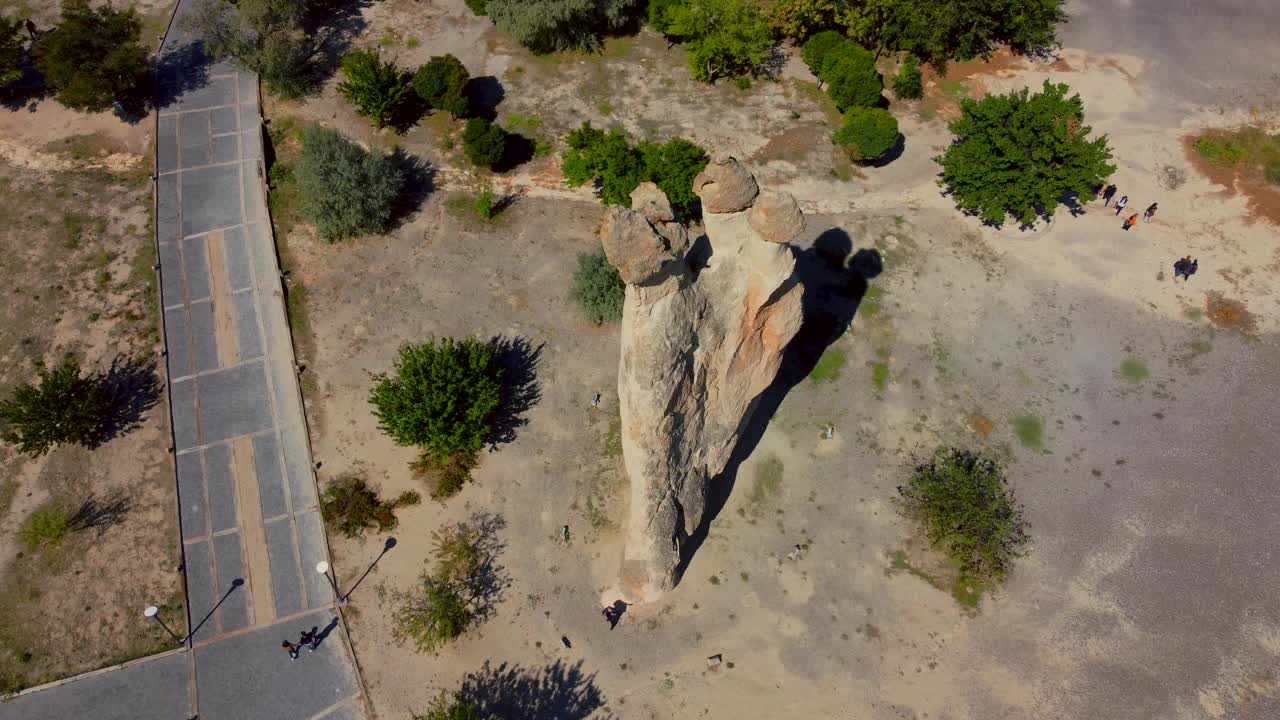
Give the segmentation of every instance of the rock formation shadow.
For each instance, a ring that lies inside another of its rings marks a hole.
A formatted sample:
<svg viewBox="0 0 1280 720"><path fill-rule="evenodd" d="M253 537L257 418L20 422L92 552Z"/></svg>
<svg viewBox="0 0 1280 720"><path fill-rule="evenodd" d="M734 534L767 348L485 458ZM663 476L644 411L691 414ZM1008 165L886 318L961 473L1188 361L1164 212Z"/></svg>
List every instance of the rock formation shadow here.
<svg viewBox="0 0 1280 720"><path fill-rule="evenodd" d="M487 660L481 670L466 675L459 693L459 700L474 706L475 717L502 720L584 720L589 717L604 720L613 716L604 707L604 697L595 682L595 674L584 674L582 659L571 665L560 660L540 668L530 668L504 663L494 668Z"/></svg>
<svg viewBox="0 0 1280 720"><path fill-rule="evenodd" d="M525 414L541 400L541 392L537 377L537 370L544 345L533 346L527 338L513 338L495 337L490 341L495 350L495 358L502 371L502 397L494 416L491 434L488 440L492 451L500 444L513 442L519 429L528 424Z"/></svg>
<svg viewBox="0 0 1280 720"><path fill-rule="evenodd" d="M754 451L778 408L791 389L808 377L826 349L846 332L867 289L867 281L878 275L883 267L879 252L868 247L851 254L853 241L845 230L834 228L821 232L809 248L792 247L796 257L795 278L804 288L802 307L803 318L800 330L785 349L777 376L756 400L754 409L746 419L731 457L724 471L710 480L703 517L693 533L680 539L680 560L676 574L678 583L706 537L710 527L731 496L739 467Z"/></svg>

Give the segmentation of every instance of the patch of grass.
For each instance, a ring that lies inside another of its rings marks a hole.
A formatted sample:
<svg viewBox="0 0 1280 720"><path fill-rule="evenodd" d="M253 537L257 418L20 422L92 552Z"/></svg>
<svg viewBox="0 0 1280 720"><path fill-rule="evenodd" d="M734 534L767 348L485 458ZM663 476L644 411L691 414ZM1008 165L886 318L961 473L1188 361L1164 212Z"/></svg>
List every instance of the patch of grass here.
<svg viewBox="0 0 1280 720"><path fill-rule="evenodd" d="M775 497L780 493L783 480L784 464L778 457L771 455L762 460L756 469L753 485L748 497L749 503L757 509L768 500Z"/></svg>
<svg viewBox="0 0 1280 720"><path fill-rule="evenodd" d="M839 378L840 372L846 361L845 353L835 348L828 348L816 364L810 374L809 379L818 382L831 382Z"/></svg>
<svg viewBox="0 0 1280 720"><path fill-rule="evenodd" d="M18 483L14 480L10 478L6 478L0 481L0 517L6 516L10 508L18 490Z"/></svg>
<svg viewBox="0 0 1280 720"><path fill-rule="evenodd" d="M637 45L637 39L634 37L612 37L605 40L601 53L604 58L613 59L617 59L622 58L629 54Z"/></svg>
<svg viewBox="0 0 1280 720"><path fill-rule="evenodd" d="M84 216L74 213L67 213L62 217L61 239L61 243L64 248L71 249L75 249L79 247L83 236L86 219Z"/></svg>
<svg viewBox="0 0 1280 720"><path fill-rule="evenodd" d="M1211 343L1209 341L1201 340L1190 342L1189 346L1193 353L1198 354L1205 354L1211 351L1212 347Z"/></svg>
<svg viewBox="0 0 1280 720"><path fill-rule="evenodd" d="M1200 156L1215 165L1232 165L1240 162L1246 157L1247 153L1246 149L1242 143L1230 137L1218 137L1208 136L1197 139L1194 143L1194 148Z"/></svg>
<svg viewBox="0 0 1280 720"><path fill-rule="evenodd" d="M613 109L612 105L608 100L604 100L599 103L597 107L597 111L601 114L607 116L611 114Z"/></svg>
<svg viewBox="0 0 1280 720"><path fill-rule="evenodd" d="M309 329L309 321L307 313L307 289L305 285L295 281L288 284L285 289L286 311L289 322L294 335L306 334Z"/></svg>
<svg viewBox="0 0 1280 720"><path fill-rule="evenodd" d="M71 514L60 500L53 499L36 508L23 523L19 530L19 535L27 552L34 552L42 548L51 548L56 547L66 540L71 531Z"/></svg>
<svg viewBox="0 0 1280 720"><path fill-rule="evenodd" d="M954 599L962 606L970 609L977 610L985 588L982 580L960 573L953 584L951 592Z"/></svg>
<svg viewBox="0 0 1280 720"><path fill-rule="evenodd" d="M622 423L620 415L620 409L616 403L614 405L614 413L610 420L608 430L605 441L605 457L613 459L622 457Z"/></svg>
<svg viewBox="0 0 1280 720"><path fill-rule="evenodd" d="M295 225L302 221L301 207L302 197L296 181L291 163L278 161L272 165L269 175L268 207L276 236L282 239L287 238Z"/></svg>
<svg viewBox="0 0 1280 720"><path fill-rule="evenodd" d="M969 82L962 80L948 80L941 77L938 81L938 87L941 94L953 101L957 102L968 97L970 91Z"/></svg>
<svg viewBox="0 0 1280 720"><path fill-rule="evenodd" d="M105 268L116 258L115 253L108 251L101 251L93 255L90 260L91 266L95 268Z"/></svg>
<svg viewBox="0 0 1280 720"><path fill-rule="evenodd" d="M504 128L513 133L529 136L539 134L543 127L543 121L536 116L518 113L512 113L506 117L502 124Z"/></svg>
<svg viewBox="0 0 1280 720"><path fill-rule="evenodd" d="M1122 362L1118 371L1121 378L1130 383L1140 383L1146 380L1150 377L1150 372L1146 365L1139 359L1135 357L1127 357Z"/></svg>
<svg viewBox="0 0 1280 720"><path fill-rule="evenodd" d="M873 318L880 312L882 303L883 289L878 286L869 286L861 300L858 307L858 311L860 315L867 319Z"/></svg>
<svg viewBox="0 0 1280 720"><path fill-rule="evenodd" d="M1214 130L1203 133L1195 138L1192 145L1196 153L1209 164L1218 167L1230 167L1239 169L1255 175L1274 185L1280 185L1280 134L1272 135L1257 127L1244 127L1229 131Z"/></svg>
<svg viewBox="0 0 1280 720"><path fill-rule="evenodd" d="M884 362L873 363L872 370L872 382L878 391L884 391L890 378L889 365Z"/></svg>
<svg viewBox="0 0 1280 720"><path fill-rule="evenodd" d="M713 585L719 585L721 581L717 575L713 575L709 577L709 583Z"/></svg>
<svg viewBox="0 0 1280 720"><path fill-rule="evenodd" d="M1043 422L1039 416L1030 414L1013 417L1010 422L1019 440L1024 447L1034 450L1041 450L1043 446Z"/></svg>
<svg viewBox="0 0 1280 720"><path fill-rule="evenodd" d="M405 47L409 49L414 49L418 47L420 43L419 39L416 37L409 37L405 43Z"/></svg>

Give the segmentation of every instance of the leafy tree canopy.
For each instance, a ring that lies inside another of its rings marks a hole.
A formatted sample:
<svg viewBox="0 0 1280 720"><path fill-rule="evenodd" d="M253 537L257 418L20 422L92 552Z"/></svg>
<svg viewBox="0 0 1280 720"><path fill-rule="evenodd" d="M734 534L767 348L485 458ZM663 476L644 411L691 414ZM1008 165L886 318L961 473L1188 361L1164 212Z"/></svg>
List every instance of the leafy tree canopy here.
<svg viewBox="0 0 1280 720"><path fill-rule="evenodd" d="M663 144L644 142L632 147L626 136L618 131L605 132L585 123L580 128L571 132L565 141L569 147L564 159L563 170L567 184L574 188L599 177L601 181L601 199L605 204L629 207L631 192L642 182L653 182L666 193L674 208L686 217L695 214L697 203L692 187L694 177L705 168L708 158L706 151L699 146L683 138L674 138Z"/></svg>
<svg viewBox="0 0 1280 720"><path fill-rule="evenodd" d="M662 25L659 29L666 34L683 40L688 51L688 62L693 75L697 79L708 82L727 75L752 72L764 60L775 43L769 23L755 0L683 0L667 7L664 12Z"/></svg>
<svg viewBox="0 0 1280 720"><path fill-rule="evenodd" d="M942 546L964 576L982 580L1003 580L1015 559L1023 554L1028 538L1021 507L1015 502L1002 469L997 462L980 454L961 449L943 448L915 467L907 484L898 487L900 508L906 516L921 524L929 541Z"/></svg>
<svg viewBox="0 0 1280 720"><path fill-rule="evenodd" d="M496 362L494 346L474 338L458 341L446 338L418 344L405 344L401 348L392 373L374 375L375 385L369 398L380 426L398 445L421 447L428 455L442 459L458 454L470 456L482 449L491 432L492 424L501 396L501 369Z"/></svg>
<svg viewBox="0 0 1280 720"><path fill-rule="evenodd" d="M61 24L42 36L35 46L35 65L45 77L46 83L55 90L58 101L69 108L91 112L107 111L116 101L131 111L146 107L150 96L150 72L147 50L140 45L141 21L132 9L117 11L108 4L92 10L86 0L63 0Z"/></svg>
<svg viewBox="0 0 1280 720"><path fill-rule="evenodd" d="M1084 106L1078 94L1067 98L1068 86L1046 82L1041 93L1030 94L1028 88L1008 95L989 96L980 101L964 100L961 107L962 116L950 125L957 139L937 161L942 165L942 183L950 190L961 210L981 216L984 221L999 225L1010 215L1023 224L1032 224L1038 215L1052 216L1061 199L1070 193L1087 194L1115 171L1106 137L1090 138L1091 127L1084 125Z"/></svg>
<svg viewBox="0 0 1280 720"><path fill-rule="evenodd" d="M469 109L465 93L465 89L470 77L466 67L453 55L447 54L440 56L434 56L425 64L419 68L413 79L413 88L420 97L434 108L447 111L455 118L464 116Z"/></svg>
<svg viewBox="0 0 1280 720"><path fill-rule="evenodd" d="M475 165L490 168L499 162L504 153L507 139L507 133L502 127L483 118L471 118L464 127L463 138L464 150L469 160Z"/></svg>
<svg viewBox="0 0 1280 720"><path fill-rule="evenodd" d="M827 55L831 50L848 42L846 38L839 32L829 30L818 33L809 38L802 47L801 54L804 62L815 75L820 75Z"/></svg>
<svg viewBox="0 0 1280 720"><path fill-rule="evenodd" d="M599 325L609 322L617 322L622 318L625 295L625 286L618 271L608 260L604 252L600 250L590 254L579 254L577 258L577 267L573 276L570 296L591 322Z"/></svg>
<svg viewBox="0 0 1280 720"><path fill-rule="evenodd" d="M844 113L844 125L835 132L834 139L836 143L847 148L852 158L858 161L873 161L883 156L895 147L900 135L897 121L886 109L875 107L855 107Z"/></svg>
<svg viewBox="0 0 1280 720"><path fill-rule="evenodd" d="M488 0L484 10L499 30L535 53L546 53L563 50L596 50L600 44L600 34L623 26L638 6L637 0Z"/></svg>
<svg viewBox="0 0 1280 720"><path fill-rule="evenodd" d="M16 17L10 19L0 14L0 88L19 79L22 74L21 68L23 58L25 33L22 28L22 22Z"/></svg>
<svg viewBox="0 0 1280 720"><path fill-rule="evenodd" d="M341 68L345 77L338 87L339 92L354 106L358 114L369 118L376 128L382 128L393 121L394 116L401 110L413 89L404 73L391 61L382 61L375 50L357 50L347 54L342 60Z"/></svg>
<svg viewBox="0 0 1280 720"><path fill-rule="evenodd" d="M11 397L0 402L0 420L7 426L2 439L17 445L19 451L34 456L41 456L58 444L74 444L93 445L97 439L97 432L104 415L109 410L110 401L96 376L82 374L80 363L74 356L67 355L59 365L51 369L41 365L37 367L39 385L21 384L15 388Z"/></svg>
<svg viewBox="0 0 1280 720"><path fill-rule="evenodd" d="M183 19L184 26L202 36L204 49L217 59L230 58L239 68L259 74L271 93L280 97L297 98L311 91L317 79L309 61L310 45L301 23L308 10L308 0L197 0L189 16Z"/></svg>
<svg viewBox="0 0 1280 720"><path fill-rule="evenodd" d="M918 59L914 55L908 54L905 59L903 65L897 75L893 79L893 89L896 96L903 99L920 99L923 95L923 79Z"/></svg>
<svg viewBox="0 0 1280 720"><path fill-rule="evenodd" d="M822 64L819 77L827 84L827 92L841 111L853 107L871 107L880 104L884 81L876 68L874 54L849 40L828 49L822 57Z"/></svg>
<svg viewBox="0 0 1280 720"><path fill-rule="evenodd" d="M405 180L404 173L391 158L379 151L367 152L334 130L312 124L302 131L303 150L294 172L302 198L302 213L315 222L321 237L329 242L358 235L382 232L389 222L393 203L402 191Z"/></svg>
<svg viewBox="0 0 1280 720"><path fill-rule="evenodd" d="M804 40L819 31L839 26L848 10L848 0L773 0L768 6L768 16L774 28L784 37L795 40Z"/></svg>

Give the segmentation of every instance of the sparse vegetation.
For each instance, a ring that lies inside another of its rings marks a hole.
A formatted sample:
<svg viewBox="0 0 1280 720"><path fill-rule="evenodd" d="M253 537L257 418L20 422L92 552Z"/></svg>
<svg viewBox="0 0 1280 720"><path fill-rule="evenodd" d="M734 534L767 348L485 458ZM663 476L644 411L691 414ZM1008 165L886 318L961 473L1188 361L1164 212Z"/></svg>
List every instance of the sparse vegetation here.
<svg viewBox="0 0 1280 720"><path fill-rule="evenodd" d="M1026 226L1042 215L1051 218L1061 199L1071 193L1087 196L1115 171L1106 137L1090 139L1091 128L1084 124L1084 107L1078 94L1067 98L1068 86L1045 81L1042 92L1032 95L1025 89L1008 95L991 95L980 101L964 100L961 104L962 117L951 124L951 130L959 137L937 161L942 165L942 182L964 212L980 216L986 222L1000 226L1009 215Z"/></svg>
<svg viewBox="0 0 1280 720"><path fill-rule="evenodd" d="M816 382L832 382L838 378L846 360L845 354L840 350L833 348L827 348L810 373L809 378Z"/></svg>
<svg viewBox="0 0 1280 720"><path fill-rule="evenodd" d="M579 254L571 288L570 296L590 321L598 325L608 322L618 322L622 318L625 295L625 286L617 269L610 263L602 249L590 254Z"/></svg>
<svg viewBox="0 0 1280 720"><path fill-rule="evenodd" d="M958 569L962 577L981 582L1003 580L1011 570L1014 560L1023 555L1028 538L1027 527L1021 507L1015 502L1003 469L995 460L968 450L953 448L940 448L930 457L916 464L907 483L898 487L898 504L904 516L920 524L931 545L941 546Z"/></svg>
<svg viewBox="0 0 1280 720"><path fill-rule="evenodd" d="M483 220L491 220L494 214L494 195L491 187L486 184L477 195L474 205L475 213Z"/></svg>
<svg viewBox="0 0 1280 720"><path fill-rule="evenodd" d="M638 5L636 0L523 0L489 0L482 4L474 0L470 0L469 6L477 14L484 14L491 18L498 30L535 53L547 53L564 50L595 51L601 46L600 36L605 32L619 28L630 20Z"/></svg>
<svg viewBox="0 0 1280 720"><path fill-rule="evenodd" d="M1122 362L1119 371L1120 376L1127 382L1132 383L1140 383L1146 380L1150 377L1150 372L1146 365L1139 359L1134 357L1127 357Z"/></svg>
<svg viewBox="0 0 1280 720"><path fill-rule="evenodd" d="M382 501L361 475L347 474L334 479L325 489L320 502L321 515L328 526L350 538L362 537L366 529L375 529L379 532L388 532L396 527L398 520L394 512L397 508L417 504L421 500L416 492L410 491L403 493L392 501Z"/></svg>
<svg viewBox="0 0 1280 720"><path fill-rule="evenodd" d="M903 64L898 73L894 76L893 83L894 94L900 99L920 99L923 95L923 78L918 59L914 55L908 54L905 58Z"/></svg>
<svg viewBox="0 0 1280 720"><path fill-rule="evenodd" d="M345 79L338 85L338 92L353 105L359 115L369 118L375 127L380 129L391 123L404 106L413 89L406 74L390 61L383 61L375 50L355 50L342 57L341 69Z"/></svg>
<svg viewBox="0 0 1280 720"><path fill-rule="evenodd" d="M886 362L877 362L872 365L872 378L873 384L879 392L886 389L890 376L889 367Z"/></svg>
<svg viewBox="0 0 1280 720"><path fill-rule="evenodd" d="M378 233L386 229L391 218L392 204L401 193L405 180L403 172L391 158L378 150L365 151L336 131L312 124L302 130L302 154L293 171L301 197L301 213L314 222L322 239L330 242L364 234Z"/></svg>
<svg viewBox="0 0 1280 720"><path fill-rule="evenodd" d="M22 74L21 67L23 59L25 34L22 28L22 20L15 16L10 18L0 15L0 89L20 78Z"/></svg>
<svg viewBox="0 0 1280 720"><path fill-rule="evenodd" d="M1195 139L1193 146L1196 152L1210 164L1219 167L1230 167L1258 175L1273 185L1280 185L1280 134L1272 135L1254 127L1245 127L1234 130L1206 132Z"/></svg>
<svg viewBox="0 0 1280 720"><path fill-rule="evenodd" d="M1043 423L1040 417L1032 414L1027 414L1012 418L1011 423L1016 435L1023 446L1032 450L1040 450L1043 446Z"/></svg>
<svg viewBox="0 0 1280 720"><path fill-rule="evenodd" d="M774 455L770 455L762 460L757 466L751 491L748 496L749 503L756 511L765 502L780 495L783 480L784 466L782 460Z"/></svg>
<svg viewBox="0 0 1280 720"><path fill-rule="evenodd" d="M411 639L420 651L436 652L444 645L461 635L475 620L483 618L486 589L482 586L493 579L487 575L486 564L491 561L480 532L469 524L461 523L447 526L433 534L435 573L422 573L420 587L396 597L399 604L394 617L393 635L399 643Z"/></svg>
<svg viewBox="0 0 1280 720"><path fill-rule="evenodd" d="M456 693L451 696L442 691L440 695L432 702L425 714L416 714L412 716L413 720L480 720L474 705L463 702ZM484 0L467 0L470 5Z"/></svg>

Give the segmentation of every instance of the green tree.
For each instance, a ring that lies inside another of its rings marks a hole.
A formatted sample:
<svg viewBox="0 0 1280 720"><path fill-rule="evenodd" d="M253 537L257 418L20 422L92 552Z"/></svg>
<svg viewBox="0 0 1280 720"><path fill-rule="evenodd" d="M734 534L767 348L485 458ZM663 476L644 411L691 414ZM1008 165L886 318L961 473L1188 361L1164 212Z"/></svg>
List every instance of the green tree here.
<svg viewBox="0 0 1280 720"><path fill-rule="evenodd" d="M45 77L46 84L55 90L58 102L70 108L90 112L107 111L116 101L132 112L145 107L150 98L150 72L147 50L140 45L141 21L132 9L117 11L108 4L92 10L86 0L62 0L62 23L41 37L35 45L35 65Z"/></svg>
<svg viewBox="0 0 1280 720"><path fill-rule="evenodd" d="M418 344L407 343L401 347L392 373L373 375L375 384L370 397L380 428L399 445L420 447L429 456L442 459L456 455L473 456L483 447L490 434L501 396L501 369L497 364L493 345L470 337L461 341L446 338Z"/></svg>
<svg viewBox="0 0 1280 720"><path fill-rule="evenodd" d="M1008 43L1017 52L1035 52L1045 50L1057 45L1056 26L1067 19L1062 7L1065 0L860 0L851 4L845 20L850 38L878 52L911 52L940 67L951 59L966 60L989 54L997 44Z"/></svg>
<svg viewBox="0 0 1280 720"><path fill-rule="evenodd" d="M301 212L315 223L321 237L330 242L364 234L380 233L386 229L391 217L393 203L404 187L405 175L393 159L377 150L370 152L364 150L334 130L313 124L302 130L303 149L294 171L302 201Z"/></svg>
<svg viewBox="0 0 1280 720"><path fill-rule="evenodd" d="M880 158L895 147L900 137L897 121L887 110L880 108L854 107L844 114L844 124L835 132L834 139L836 143L846 148L854 161L873 161Z"/></svg>
<svg viewBox="0 0 1280 720"><path fill-rule="evenodd" d="M1069 193L1088 194L1114 172L1106 136L1090 139L1091 127L1084 125L1084 107L1078 94L1067 98L1068 86L1045 81L1043 91L1033 95L1026 89L1011 94L989 96L980 101L964 100L961 106L962 116L950 125L957 138L937 160L942 166L942 184L948 188L963 211L980 215L984 221L999 225L1010 215L1023 224L1032 224L1038 215L1052 216L1061 198Z"/></svg>
<svg viewBox="0 0 1280 720"><path fill-rule="evenodd" d="M535 53L546 53L563 50L593 51L599 47L601 33L621 28L630 19L638 4L636 0L487 0L486 12L499 30Z"/></svg>
<svg viewBox="0 0 1280 720"><path fill-rule="evenodd" d="M693 179L706 168L709 157L703 148L683 138L677 137L664 144L642 143L638 147L643 165L642 176L662 189L674 208L685 217L693 215L699 199L693 192ZM627 195L629 205L630 191Z"/></svg>
<svg viewBox="0 0 1280 720"><path fill-rule="evenodd" d="M817 33L808 39L804 44L801 51L802 58L813 74L820 77L822 68L827 55L832 50L848 42L846 38L839 32L827 30Z"/></svg>
<svg viewBox="0 0 1280 720"><path fill-rule="evenodd" d="M466 598L464 585L441 574L431 575L424 573L421 577L421 586L399 596L399 605L394 614L393 636L398 642L413 641L419 651L436 652L446 644L461 635L470 625L475 617Z"/></svg>
<svg viewBox="0 0 1280 720"><path fill-rule="evenodd" d="M688 62L694 78L711 83L719 77L753 72L766 57L775 43L769 24L755 0L687 0L668 10L666 34L682 38L688 51Z"/></svg>
<svg viewBox="0 0 1280 720"><path fill-rule="evenodd" d="M301 23L308 10L308 0L196 0L190 15L182 20L185 28L201 35L204 50L217 59L229 58L239 68L259 75L273 95L288 98L302 97L313 89L317 80L310 58L312 47Z"/></svg>
<svg viewBox="0 0 1280 720"><path fill-rule="evenodd" d="M893 86L894 94L900 99L920 99L923 95L923 79L919 61L914 55L909 54L905 57L903 65L893 79Z"/></svg>
<svg viewBox="0 0 1280 720"><path fill-rule="evenodd" d="M19 451L35 457L43 455L58 444L79 444L91 446L97 442L99 429L104 416L109 411L110 401L97 376L82 374L80 363L74 356L68 355L53 369L37 366L38 385L23 383L15 388L11 397L0 402L0 420L7 426L2 437L6 441L17 445Z"/></svg>
<svg viewBox="0 0 1280 720"><path fill-rule="evenodd" d="M0 89L17 80L21 77L25 34L22 28L22 22L16 17L11 19L0 15Z"/></svg>
<svg viewBox="0 0 1280 720"><path fill-rule="evenodd" d="M784 37L795 40L804 40L817 32L838 26L846 13L848 4L847 0L772 0L768 7L768 16L774 28Z"/></svg>
<svg viewBox="0 0 1280 720"><path fill-rule="evenodd" d="M338 87L339 92L356 108L358 114L370 118L375 127L381 129L393 121L395 115L403 106L413 89L404 73L391 61L382 61L375 50L355 50L342 58L341 68L345 77Z"/></svg>
<svg viewBox="0 0 1280 720"><path fill-rule="evenodd" d="M464 151L470 161L477 166L492 168L502 157L506 146L507 134L502 127L483 118L471 118L467 123L464 129L463 136Z"/></svg>
<svg viewBox="0 0 1280 720"><path fill-rule="evenodd" d="M674 9L684 4L687 0L651 0L647 3L646 12L646 20L651 27L665 35L671 35L668 31Z"/></svg>
<svg viewBox="0 0 1280 720"><path fill-rule="evenodd" d="M625 286L617 269L610 263L602 249L590 254L578 254L577 259L577 267L573 276L570 296L590 321L597 325L621 321L625 296Z"/></svg>
<svg viewBox="0 0 1280 720"><path fill-rule="evenodd" d="M1028 536L1022 509L1015 501L1002 468L995 460L967 450L942 447L931 457L917 464L907 484L898 487L898 505L904 515L920 524L932 546L941 545L963 576L980 580L1004 580L1011 568L1014 560L1024 554Z"/></svg>
<svg viewBox="0 0 1280 720"><path fill-rule="evenodd" d="M483 17L483 16L487 15L487 6L488 0L465 0L467 6L475 15Z"/></svg>
<svg viewBox="0 0 1280 720"><path fill-rule="evenodd" d="M686 216L693 215L698 201L692 190L693 178L705 168L708 158L704 149L683 138L674 138L661 145L645 142L633 148L626 136L618 131L605 132L585 123L566 137L568 147L563 164L563 172L568 186L577 187L599 177L601 184L601 199L605 204L629 207L631 192L642 182L654 182L666 193L674 208Z"/></svg>
<svg viewBox="0 0 1280 720"><path fill-rule="evenodd" d="M454 55L447 54L440 56L434 56L417 70L413 80L413 87L416 93L432 107L449 112L455 119L466 115L469 108L464 89L471 78L466 68Z"/></svg>
<svg viewBox="0 0 1280 720"><path fill-rule="evenodd" d="M439 696L433 701L425 714L416 714L412 716L413 720L482 720L476 713L475 705L463 702L457 694L450 696L442 690Z"/></svg>
<svg viewBox="0 0 1280 720"><path fill-rule="evenodd" d="M855 43L846 41L824 53L820 77L827 84L827 93L841 111L854 107L871 107L880 104L884 81L876 68L873 54Z"/></svg>

